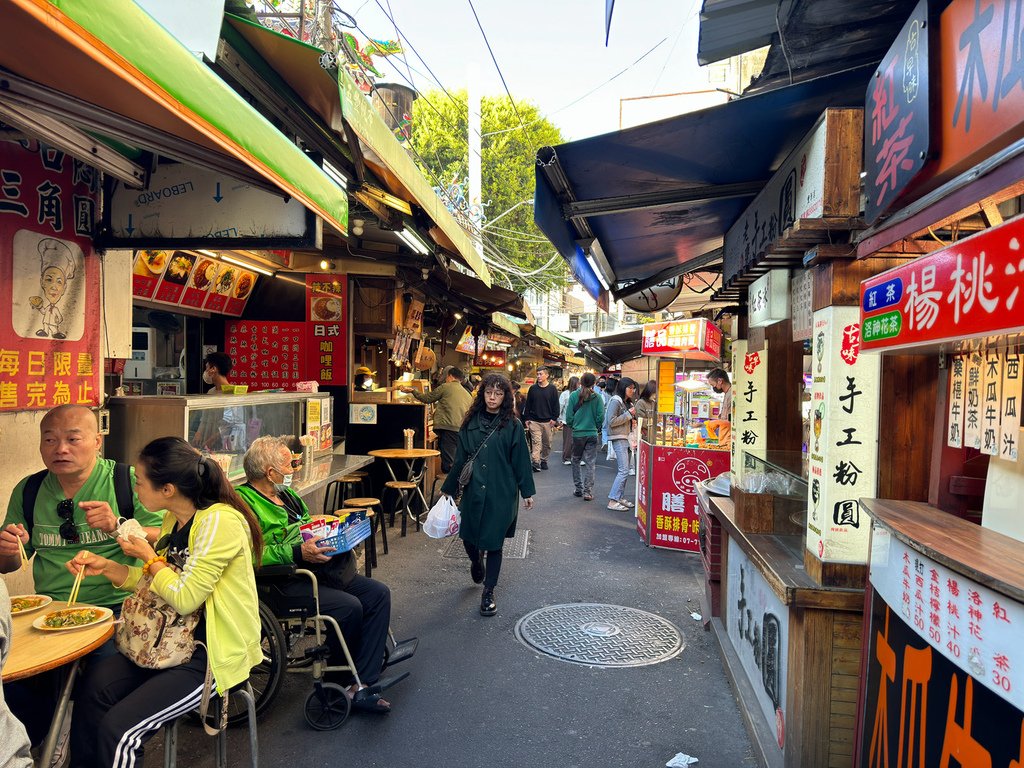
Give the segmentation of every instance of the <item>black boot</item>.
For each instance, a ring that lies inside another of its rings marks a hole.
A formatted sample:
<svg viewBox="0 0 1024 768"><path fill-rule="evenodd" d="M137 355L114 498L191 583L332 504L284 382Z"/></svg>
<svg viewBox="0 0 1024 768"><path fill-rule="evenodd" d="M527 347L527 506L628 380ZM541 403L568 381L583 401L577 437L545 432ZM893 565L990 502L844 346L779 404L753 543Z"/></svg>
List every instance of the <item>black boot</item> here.
<svg viewBox="0 0 1024 768"><path fill-rule="evenodd" d="M492 616L496 614L497 610L496 603L494 597L493 588L485 587L482 594L480 609L480 614L483 616Z"/></svg>
<svg viewBox="0 0 1024 768"><path fill-rule="evenodd" d="M474 583L479 584L483 582L485 574L483 562L483 554L481 551L475 559L471 560L471 577Z"/></svg>

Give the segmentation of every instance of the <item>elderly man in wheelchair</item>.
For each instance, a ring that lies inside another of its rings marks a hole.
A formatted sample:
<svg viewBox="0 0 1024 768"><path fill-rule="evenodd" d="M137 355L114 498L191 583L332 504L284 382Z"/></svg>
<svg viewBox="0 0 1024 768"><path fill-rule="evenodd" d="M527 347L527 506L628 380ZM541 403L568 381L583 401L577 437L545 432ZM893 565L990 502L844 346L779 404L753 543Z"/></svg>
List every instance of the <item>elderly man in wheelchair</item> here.
<svg viewBox="0 0 1024 768"><path fill-rule="evenodd" d="M313 728L337 728L351 709L385 715L392 706L380 693L408 675L381 682L382 667L410 657L416 648L414 639L396 647L389 646L390 591L385 584L358 574L352 551L335 554L318 539L303 540L299 526L312 520L304 501L289 488L293 468L290 449L282 439L266 436L253 441L243 460L247 482L237 489L259 519L265 541L262 565L257 577L262 600L278 622L302 635L311 630L315 635L315 645L305 651L305 657L313 661L314 689L306 703L306 719ZM262 616L268 665L280 671L287 659L278 659L283 647L281 626L268 626L267 616ZM270 671L266 690L257 692L257 697L272 698L281 680L279 671Z"/></svg>

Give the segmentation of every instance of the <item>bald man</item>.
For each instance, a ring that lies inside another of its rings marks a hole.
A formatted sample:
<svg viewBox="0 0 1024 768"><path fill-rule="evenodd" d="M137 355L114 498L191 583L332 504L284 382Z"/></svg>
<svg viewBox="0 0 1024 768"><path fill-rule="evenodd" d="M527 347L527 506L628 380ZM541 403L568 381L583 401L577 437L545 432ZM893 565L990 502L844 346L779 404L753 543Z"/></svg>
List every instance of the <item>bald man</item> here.
<svg viewBox="0 0 1024 768"><path fill-rule="evenodd" d="M101 437L95 413L83 406L63 405L48 412L41 422L40 454L46 469L37 493L29 524L23 507L26 487L32 476L22 479L12 493L0 538L0 573L17 570L21 564L17 539L21 539L29 556L36 553L33 568L36 592L60 600L67 600L74 578L64 564L83 548L127 565L138 565L137 561L123 553L114 536L119 517L131 516L124 510L117 510L115 483L115 461L100 458ZM114 588L106 578L85 577L80 587L79 602L118 609L127 592ZM161 522L161 515L147 511L132 490L133 516L154 535ZM130 471L128 483L134 489L134 473Z"/></svg>

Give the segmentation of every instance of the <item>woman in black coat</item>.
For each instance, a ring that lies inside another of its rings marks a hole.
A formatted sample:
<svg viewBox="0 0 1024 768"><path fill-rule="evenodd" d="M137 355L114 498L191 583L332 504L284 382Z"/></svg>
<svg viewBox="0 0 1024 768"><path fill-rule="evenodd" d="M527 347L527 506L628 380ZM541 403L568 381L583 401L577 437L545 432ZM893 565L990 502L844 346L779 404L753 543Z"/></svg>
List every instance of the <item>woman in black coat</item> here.
<svg viewBox="0 0 1024 768"><path fill-rule="evenodd" d="M480 449L473 462L472 478L463 490L459 507L461 514L460 535L471 564L471 575L474 582L484 584L480 608L481 615L492 616L497 612L494 591L500 572L504 539L514 537L521 495L527 509L533 509L535 489L530 457L523 427L513 413L514 397L510 381L504 376L493 372L484 378L466 415L459 436L455 461L441 489L444 494L455 497L459 494L459 479L463 466ZM486 568L483 557L486 552Z"/></svg>

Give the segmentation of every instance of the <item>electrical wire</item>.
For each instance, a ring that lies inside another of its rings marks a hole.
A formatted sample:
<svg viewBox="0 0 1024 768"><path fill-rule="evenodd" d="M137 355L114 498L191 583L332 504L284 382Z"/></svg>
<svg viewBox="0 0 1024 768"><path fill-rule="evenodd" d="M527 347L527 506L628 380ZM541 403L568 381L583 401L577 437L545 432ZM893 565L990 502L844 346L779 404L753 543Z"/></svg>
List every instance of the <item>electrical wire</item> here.
<svg viewBox="0 0 1024 768"><path fill-rule="evenodd" d="M514 100L510 92L505 79L483 27L475 8L472 0L467 0L489 53L493 62L513 110L522 127L525 127L522 117Z"/></svg>
<svg viewBox="0 0 1024 768"><path fill-rule="evenodd" d="M685 17L673 42L667 57L660 71L651 88L650 95L653 95L668 65L672 58L674 51L683 32L688 24L697 13L696 7L698 0L694 0L691 4L690 9Z"/></svg>

